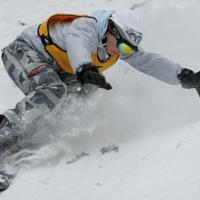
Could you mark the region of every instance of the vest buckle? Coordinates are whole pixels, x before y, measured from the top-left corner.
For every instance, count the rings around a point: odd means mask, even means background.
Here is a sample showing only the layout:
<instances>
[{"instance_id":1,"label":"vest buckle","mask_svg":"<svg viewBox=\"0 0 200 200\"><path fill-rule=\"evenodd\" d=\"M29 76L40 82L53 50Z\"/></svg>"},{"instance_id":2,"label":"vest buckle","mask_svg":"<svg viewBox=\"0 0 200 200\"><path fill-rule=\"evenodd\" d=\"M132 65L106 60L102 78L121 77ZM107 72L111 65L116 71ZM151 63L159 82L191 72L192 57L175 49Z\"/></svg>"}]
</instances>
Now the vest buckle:
<instances>
[{"instance_id":1,"label":"vest buckle","mask_svg":"<svg viewBox=\"0 0 200 200\"><path fill-rule=\"evenodd\" d=\"M53 42L50 36L49 35L45 36L44 34L40 36L41 38L41 40L44 46L50 45L54 43Z\"/></svg>"}]
</instances>

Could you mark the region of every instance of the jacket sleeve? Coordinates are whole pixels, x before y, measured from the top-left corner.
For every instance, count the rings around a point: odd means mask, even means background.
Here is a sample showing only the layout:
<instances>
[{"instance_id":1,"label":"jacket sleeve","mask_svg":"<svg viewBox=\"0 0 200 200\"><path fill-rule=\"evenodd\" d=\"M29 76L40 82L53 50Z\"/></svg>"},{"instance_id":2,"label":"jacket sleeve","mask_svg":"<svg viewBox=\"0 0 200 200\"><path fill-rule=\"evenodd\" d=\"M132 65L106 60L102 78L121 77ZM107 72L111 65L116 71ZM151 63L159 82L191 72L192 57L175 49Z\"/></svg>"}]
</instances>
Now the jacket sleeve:
<instances>
[{"instance_id":1,"label":"jacket sleeve","mask_svg":"<svg viewBox=\"0 0 200 200\"><path fill-rule=\"evenodd\" d=\"M92 52L94 52L97 47L98 43L98 34L97 27L95 19L91 18L82 17L73 21L68 28L66 33L65 42L66 47L68 54L69 60L74 70L75 71L81 64L92 62L91 57Z\"/></svg>"},{"instance_id":2,"label":"jacket sleeve","mask_svg":"<svg viewBox=\"0 0 200 200\"><path fill-rule=\"evenodd\" d=\"M144 73L169 84L175 85L180 83L180 81L177 77L177 75L181 72L182 68L179 64L175 63L164 57L158 54L154 53L148 53L144 51L140 48L139 50L135 52L130 56L121 55L121 59L125 61L138 70Z\"/></svg>"}]
</instances>

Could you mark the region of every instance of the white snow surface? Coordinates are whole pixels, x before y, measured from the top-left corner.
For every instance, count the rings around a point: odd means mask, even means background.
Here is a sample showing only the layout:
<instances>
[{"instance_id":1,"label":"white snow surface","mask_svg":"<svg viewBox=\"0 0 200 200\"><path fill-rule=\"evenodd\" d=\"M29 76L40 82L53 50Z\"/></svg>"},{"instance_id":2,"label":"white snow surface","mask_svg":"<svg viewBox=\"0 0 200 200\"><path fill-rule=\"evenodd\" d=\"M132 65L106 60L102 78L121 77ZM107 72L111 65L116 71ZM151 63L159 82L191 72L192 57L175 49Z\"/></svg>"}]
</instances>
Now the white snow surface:
<instances>
[{"instance_id":1,"label":"white snow surface","mask_svg":"<svg viewBox=\"0 0 200 200\"><path fill-rule=\"evenodd\" d=\"M63 200L67 199L74 200L125 200L200 200L200 161L198 160L200 151L200 100L195 90L185 90L178 86L171 86L147 76L137 71L120 60L116 65L107 71L105 75L113 87L113 91L106 91L99 89L96 94L87 99L74 99L70 106L64 105L61 120L52 120L51 124L39 133L35 135L31 142L35 146L34 151L27 147L21 154L32 153L29 157L22 158L15 164L22 167L13 183L8 190L0 195L0 200ZM138 7L135 11L141 23L145 35L141 46L146 50L158 53L196 71L199 71L200 55L200 27L199 23L200 13L200 2L196 0L149 0L142 7ZM43 21L48 16L55 13L87 13L99 9L119 9L130 8L143 1L135 0L101 0L97 1L91 0L86 1L76 0L33 0L29 1L23 0L0 0L0 45L1 49L12 41L24 28ZM14 85L7 75L1 61L0 66L0 91L1 97L0 112L13 107L23 96L19 89ZM119 147L118 151L112 151L102 154L100 150L104 147ZM76 156L82 153L83 156L79 160ZM14 158L10 160L11 164ZM21 25L22 21L25 25Z\"/></svg>"}]
</instances>

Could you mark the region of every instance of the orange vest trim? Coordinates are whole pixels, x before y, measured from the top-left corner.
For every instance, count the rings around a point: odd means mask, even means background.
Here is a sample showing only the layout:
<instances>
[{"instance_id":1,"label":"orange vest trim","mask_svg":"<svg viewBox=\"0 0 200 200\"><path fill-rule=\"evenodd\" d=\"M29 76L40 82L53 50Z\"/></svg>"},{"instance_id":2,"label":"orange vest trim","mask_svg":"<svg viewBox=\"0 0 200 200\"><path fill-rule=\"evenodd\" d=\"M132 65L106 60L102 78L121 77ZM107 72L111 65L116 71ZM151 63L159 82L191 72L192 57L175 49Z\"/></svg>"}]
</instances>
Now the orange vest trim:
<instances>
[{"instance_id":1,"label":"orange vest trim","mask_svg":"<svg viewBox=\"0 0 200 200\"><path fill-rule=\"evenodd\" d=\"M83 17L93 18L93 17L85 15L79 15L61 14L57 14L52 16L44 22L39 25L38 30L38 34L40 37L45 49L47 52L57 63L65 72L70 73L74 73L73 69L69 61L68 55L66 51L62 49L52 41L52 40L49 33L49 27L53 25L54 23L59 22L71 22L76 19ZM91 55L91 59L93 64L100 67L97 69L101 72L102 72L109 68L113 65L115 64L119 57L118 55L112 55L104 62L100 61L98 57L97 51Z\"/></svg>"}]
</instances>

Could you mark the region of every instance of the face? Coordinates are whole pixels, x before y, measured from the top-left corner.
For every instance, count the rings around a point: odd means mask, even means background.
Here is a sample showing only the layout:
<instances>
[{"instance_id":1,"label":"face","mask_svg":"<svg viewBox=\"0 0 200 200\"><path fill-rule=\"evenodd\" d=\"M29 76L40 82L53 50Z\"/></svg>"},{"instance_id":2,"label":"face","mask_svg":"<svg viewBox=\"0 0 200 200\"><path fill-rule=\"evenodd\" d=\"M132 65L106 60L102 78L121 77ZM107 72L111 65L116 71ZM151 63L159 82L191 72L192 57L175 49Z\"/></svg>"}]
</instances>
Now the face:
<instances>
[{"instance_id":1,"label":"face","mask_svg":"<svg viewBox=\"0 0 200 200\"><path fill-rule=\"evenodd\" d=\"M120 53L118 48L117 47L117 40L115 36L108 32L107 35L107 41L106 50L108 54L113 55L119 55L119 53Z\"/></svg>"}]
</instances>

